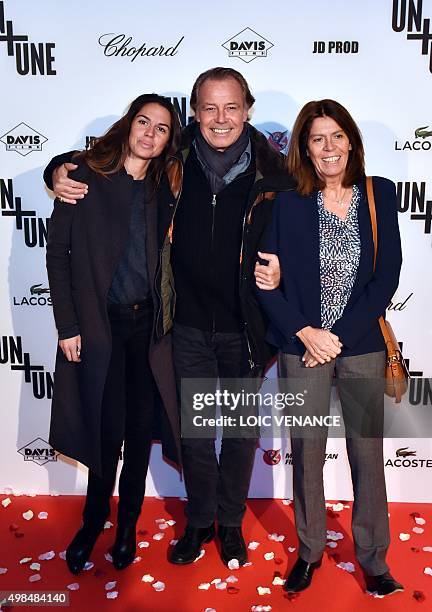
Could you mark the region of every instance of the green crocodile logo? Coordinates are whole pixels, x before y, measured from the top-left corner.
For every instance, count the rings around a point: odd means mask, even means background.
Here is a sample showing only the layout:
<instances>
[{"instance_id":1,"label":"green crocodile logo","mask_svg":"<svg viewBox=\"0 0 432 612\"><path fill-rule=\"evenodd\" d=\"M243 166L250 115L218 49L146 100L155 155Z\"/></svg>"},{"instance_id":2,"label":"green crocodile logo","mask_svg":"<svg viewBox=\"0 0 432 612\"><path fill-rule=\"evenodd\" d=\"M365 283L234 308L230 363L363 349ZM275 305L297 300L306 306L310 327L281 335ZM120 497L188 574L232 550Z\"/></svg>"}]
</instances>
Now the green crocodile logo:
<instances>
[{"instance_id":1,"label":"green crocodile logo","mask_svg":"<svg viewBox=\"0 0 432 612\"><path fill-rule=\"evenodd\" d=\"M403 447L401 448L396 450L396 457L401 457L416 456L416 451L411 451L407 449L410 447Z\"/></svg>"},{"instance_id":2,"label":"green crocodile logo","mask_svg":"<svg viewBox=\"0 0 432 612\"><path fill-rule=\"evenodd\" d=\"M432 131L427 131L427 128L430 126L423 126L425 127L420 127L415 130L415 138L422 138L424 139L432 136Z\"/></svg>"},{"instance_id":3,"label":"green crocodile logo","mask_svg":"<svg viewBox=\"0 0 432 612\"><path fill-rule=\"evenodd\" d=\"M30 294L33 295L40 295L48 293L50 293L50 290L47 288L42 288L42 284L37 284L30 287Z\"/></svg>"}]
</instances>

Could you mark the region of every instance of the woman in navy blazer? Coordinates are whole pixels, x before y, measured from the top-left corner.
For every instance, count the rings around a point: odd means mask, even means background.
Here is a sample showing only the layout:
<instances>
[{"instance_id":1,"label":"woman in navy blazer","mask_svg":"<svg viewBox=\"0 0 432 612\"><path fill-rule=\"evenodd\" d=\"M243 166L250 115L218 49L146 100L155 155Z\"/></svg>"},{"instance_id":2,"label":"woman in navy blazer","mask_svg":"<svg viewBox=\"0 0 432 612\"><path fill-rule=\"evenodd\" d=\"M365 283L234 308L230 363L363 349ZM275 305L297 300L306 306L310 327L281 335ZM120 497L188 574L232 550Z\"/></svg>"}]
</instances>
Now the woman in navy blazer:
<instances>
[{"instance_id":1,"label":"woman in navy blazer","mask_svg":"<svg viewBox=\"0 0 432 612\"><path fill-rule=\"evenodd\" d=\"M385 346L378 322L397 287L402 259L398 225L395 185L385 178L374 177L373 182L377 213L378 247L375 270L372 230L365 185L363 145L359 129L346 109L335 101L323 100L306 104L295 121L287 159L287 168L296 181L296 189L279 193L275 201L268 250L278 255L283 279L279 288L271 291L259 291L259 297L271 321L267 339L279 348L278 371L287 390L298 390L299 379L315 391L315 403L310 395L307 409L311 414L328 415L332 380L336 376L347 433L347 449L353 482L354 498L352 527L357 558L365 574L368 590L384 596L404 589L390 574L384 559L389 543L388 513L385 486L381 428L383 411ZM326 542L325 508L322 473L325 457L327 433L308 437L296 427L291 432L295 516L299 542L299 556L285 583L285 590L296 593L309 587L315 569L319 567ZM369 422L370 428L354 434L347 420L353 416L358 428Z\"/></svg>"}]
</instances>

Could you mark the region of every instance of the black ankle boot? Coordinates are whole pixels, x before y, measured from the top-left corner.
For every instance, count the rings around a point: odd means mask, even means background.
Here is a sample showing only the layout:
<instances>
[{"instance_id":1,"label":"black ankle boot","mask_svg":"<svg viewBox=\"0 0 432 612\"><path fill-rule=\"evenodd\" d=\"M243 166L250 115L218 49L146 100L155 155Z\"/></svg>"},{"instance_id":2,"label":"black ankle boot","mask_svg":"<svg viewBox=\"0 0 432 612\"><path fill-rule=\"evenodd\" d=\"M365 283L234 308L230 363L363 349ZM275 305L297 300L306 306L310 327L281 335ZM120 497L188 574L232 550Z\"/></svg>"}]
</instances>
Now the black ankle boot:
<instances>
[{"instance_id":1,"label":"black ankle boot","mask_svg":"<svg viewBox=\"0 0 432 612\"><path fill-rule=\"evenodd\" d=\"M311 583L313 575L315 569L317 569L321 566L322 560L311 563L308 562L299 557L293 567L284 585L284 590L288 592L294 592L294 593L302 591L309 587Z\"/></svg>"},{"instance_id":2,"label":"black ankle boot","mask_svg":"<svg viewBox=\"0 0 432 612\"><path fill-rule=\"evenodd\" d=\"M202 544L209 542L214 538L215 534L214 523L208 527L202 528L197 528L187 525L184 534L174 547L170 555L169 560L171 563L178 564L186 564L191 563L196 559L199 554Z\"/></svg>"},{"instance_id":3,"label":"black ankle boot","mask_svg":"<svg viewBox=\"0 0 432 612\"><path fill-rule=\"evenodd\" d=\"M124 569L134 561L136 552L136 521L125 525L118 525L117 529L115 542L111 552L114 566L118 571Z\"/></svg>"},{"instance_id":4,"label":"black ankle boot","mask_svg":"<svg viewBox=\"0 0 432 612\"><path fill-rule=\"evenodd\" d=\"M102 530L102 528L91 528L84 524L76 534L66 550L66 560L69 570L74 574L78 574L84 567L89 558L98 537Z\"/></svg>"}]
</instances>

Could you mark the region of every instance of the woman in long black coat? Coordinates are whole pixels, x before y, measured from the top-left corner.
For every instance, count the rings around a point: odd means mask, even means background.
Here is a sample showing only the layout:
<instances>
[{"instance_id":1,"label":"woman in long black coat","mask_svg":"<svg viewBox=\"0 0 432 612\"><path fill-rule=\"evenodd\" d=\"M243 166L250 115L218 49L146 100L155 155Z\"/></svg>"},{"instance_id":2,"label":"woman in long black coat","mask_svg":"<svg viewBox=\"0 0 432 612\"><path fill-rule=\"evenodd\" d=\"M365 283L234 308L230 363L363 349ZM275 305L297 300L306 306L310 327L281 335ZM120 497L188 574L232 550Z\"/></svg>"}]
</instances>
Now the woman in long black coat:
<instances>
[{"instance_id":1,"label":"woman in long black coat","mask_svg":"<svg viewBox=\"0 0 432 612\"><path fill-rule=\"evenodd\" d=\"M180 190L181 165L173 156L178 146L180 127L177 114L168 99L154 94L146 94L137 98L126 113L90 150L73 156L78 167L70 177L88 184L88 194L73 207L56 200L50 223L47 247L47 266L55 319L59 334L50 435L50 442L56 449L86 465L90 469L82 526L67 549L66 558L70 570L76 574L83 568L108 517L120 450L124 440L124 461L120 476L117 533L112 553L114 566L121 570L133 561L136 549L136 523L141 510L152 439L161 438L164 456L178 465L180 460L178 407L171 355L172 283L169 261L169 230ZM50 165L57 166L61 158L55 158Z\"/></svg>"}]
</instances>

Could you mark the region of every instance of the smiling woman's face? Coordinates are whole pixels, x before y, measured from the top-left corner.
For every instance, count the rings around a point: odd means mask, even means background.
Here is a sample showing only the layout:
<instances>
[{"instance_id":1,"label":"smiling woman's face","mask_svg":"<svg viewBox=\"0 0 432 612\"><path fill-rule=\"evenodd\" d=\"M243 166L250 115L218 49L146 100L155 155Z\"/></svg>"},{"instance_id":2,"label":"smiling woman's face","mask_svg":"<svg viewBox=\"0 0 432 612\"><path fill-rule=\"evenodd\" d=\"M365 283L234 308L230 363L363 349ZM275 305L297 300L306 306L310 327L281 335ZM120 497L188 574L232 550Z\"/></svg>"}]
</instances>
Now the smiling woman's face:
<instances>
[{"instance_id":1,"label":"smiling woman's face","mask_svg":"<svg viewBox=\"0 0 432 612\"><path fill-rule=\"evenodd\" d=\"M348 161L349 153L352 147L346 134L336 121L328 116L313 119L307 143L307 151L318 175L326 184L328 180L335 181L342 181Z\"/></svg>"}]
</instances>

